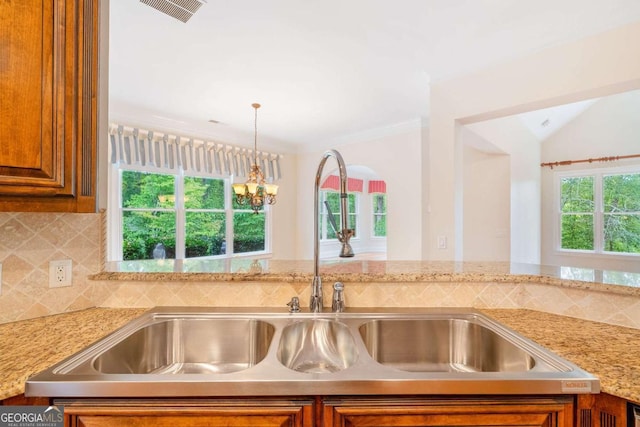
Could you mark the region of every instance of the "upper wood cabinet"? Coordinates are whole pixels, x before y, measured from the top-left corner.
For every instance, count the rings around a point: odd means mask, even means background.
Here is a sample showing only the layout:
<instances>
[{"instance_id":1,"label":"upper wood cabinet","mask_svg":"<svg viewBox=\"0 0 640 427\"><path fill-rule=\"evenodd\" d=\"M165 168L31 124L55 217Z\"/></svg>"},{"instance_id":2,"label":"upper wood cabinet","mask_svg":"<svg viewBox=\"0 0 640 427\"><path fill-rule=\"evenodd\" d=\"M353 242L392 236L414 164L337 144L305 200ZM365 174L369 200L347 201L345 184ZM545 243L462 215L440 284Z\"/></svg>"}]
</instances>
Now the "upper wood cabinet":
<instances>
[{"instance_id":1,"label":"upper wood cabinet","mask_svg":"<svg viewBox=\"0 0 640 427\"><path fill-rule=\"evenodd\" d=\"M1 0L0 5L0 211L96 212L97 73L98 69L98 0L27 0L13 1Z\"/></svg>"}]
</instances>

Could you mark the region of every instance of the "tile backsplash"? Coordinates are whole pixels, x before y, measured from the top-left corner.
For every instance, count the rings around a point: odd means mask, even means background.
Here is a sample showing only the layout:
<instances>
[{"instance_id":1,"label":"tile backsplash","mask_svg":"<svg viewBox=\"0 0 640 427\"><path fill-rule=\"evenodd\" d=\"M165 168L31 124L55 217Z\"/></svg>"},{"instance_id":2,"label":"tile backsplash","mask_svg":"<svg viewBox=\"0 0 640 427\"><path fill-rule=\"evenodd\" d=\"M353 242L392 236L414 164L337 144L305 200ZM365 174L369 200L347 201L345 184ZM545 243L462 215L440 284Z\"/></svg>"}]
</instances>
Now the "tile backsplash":
<instances>
[{"instance_id":1,"label":"tile backsplash","mask_svg":"<svg viewBox=\"0 0 640 427\"><path fill-rule=\"evenodd\" d=\"M347 306L356 307L473 307L479 309L491 309L496 308L515 309L522 308L640 329L640 296L628 295L537 283L515 276L512 281L478 281L458 282L454 281L404 282L345 282L345 297ZM294 296L298 296L304 307L310 297L310 282L267 282L129 281L95 281L96 292L104 296L102 307L205 306L239 307L250 306L287 308L285 304ZM331 301L331 286L324 286L325 305Z\"/></svg>"},{"instance_id":2,"label":"tile backsplash","mask_svg":"<svg viewBox=\"0 0 640 427\"><path fill-rule=\"evenodd\" d=\"M208 281L204 282L192 277L169 280L87 280L90 275L101 271L103 263L103 214L0 213L0 262L2 266L2 292L0 296L0 323L4 323L98 306L107 307L152 307L157 305L266 306L286 308L285 304L293 296L299 296L302 301L308 301L309 283L305 280L277 282ZM447 274L443 274L441 279L407 281L395 283L355 282L347 283L346 296L348 305L366 307L422 306L445 307L462 306L480 308L526 308L640 329L640 296L619 294L594 290L542 284L523 276L504 276L498 281L488 281L481 271L477 280L456 282ZM49 288L49 260L71 259L73 263L73 283L71 287ZM324 300L331 301L328 293Z\"/></svg>"},{"instance_id":3,"label":"tile backsplash","mask_svg":"<svg viewBox=\"0 0 640 427\"><path fill-rule=\"evenodd\" d=\"M2 263L2 293L0 297L0 323L31 318L96 306L99 302L94 299L93 287L87 279L89 275L100 271L102 255L101 230L101 214L43 213L10 213L0 212L0 263ZM49 289L49 260L72 259L72 287Z\"/></svg>"}]
</instances>

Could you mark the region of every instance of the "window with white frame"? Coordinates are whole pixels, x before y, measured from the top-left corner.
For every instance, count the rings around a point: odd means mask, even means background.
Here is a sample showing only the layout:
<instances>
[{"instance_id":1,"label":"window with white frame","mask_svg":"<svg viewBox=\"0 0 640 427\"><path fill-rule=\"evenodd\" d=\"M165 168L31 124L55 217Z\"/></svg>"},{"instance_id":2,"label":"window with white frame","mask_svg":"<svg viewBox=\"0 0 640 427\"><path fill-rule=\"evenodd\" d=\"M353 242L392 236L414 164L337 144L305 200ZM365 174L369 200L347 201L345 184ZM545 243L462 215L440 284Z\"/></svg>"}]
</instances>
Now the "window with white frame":
<instances>
[{"instance_id":1,"label":"window with white frame","mask_svg":"<svg viewBox=\"0 0 640 427\"><path fill-rule=\"evenodd\" d=\"M250 207L238 204L232 194L231 186L233 177L246 174L254 157L252 151L216 143L190 139L133 128L113 125L110 131L109 203L108 218L109 236L108 260L140 260L158 258L183 259L201 257L229 257L240 254L247 255L270 253L269 225L271 212L268 206L262 207L259 214L255 214ZM258 160L270 179L280 178L279 156L266 153L258 153Z\"/></svg>"},{"instance_id":2,"label":"window with white frame","mask_svg":"<svg viewBox=\"0 0 640 427\"><path fill-rule=\"evenodd\" d=\"M137 260L157 258L170 258L180 259L210 256L229 256L233 254L263 252L267 250L265 213L258 215L231 200L230 179L196 177L179 174L163 174L121 169L119 183L121 203L120 210L122 260Z\"/></svg>"},{"instance_id":3,"label":"window with white frame","mask_svg":"<svg viewBox=\"0 0 640 427\"><path fill-rule=\"evenodd\" d=\"M586 171L557 173L557 182L558 222L557 245L560 250L595 253L640 255L640 166L600 169Z\"/></svg>"},{"instance_id":4,"label":"window with white frame","mask_svg":"<svg viewBox=\"0 0 640 427\"><path fill-rule=\"evenodd\" d=\"M325 202L328 203L339 230L341 226L340 197L340 193L333 191L319 191L320 212L319 231L320 240L334 240L338 238L329 221L329 214ZM355 230L355 238L358 234L358 194L354 193L347 193L348 223L349 228Z\"/></svg>"}]
</instances>

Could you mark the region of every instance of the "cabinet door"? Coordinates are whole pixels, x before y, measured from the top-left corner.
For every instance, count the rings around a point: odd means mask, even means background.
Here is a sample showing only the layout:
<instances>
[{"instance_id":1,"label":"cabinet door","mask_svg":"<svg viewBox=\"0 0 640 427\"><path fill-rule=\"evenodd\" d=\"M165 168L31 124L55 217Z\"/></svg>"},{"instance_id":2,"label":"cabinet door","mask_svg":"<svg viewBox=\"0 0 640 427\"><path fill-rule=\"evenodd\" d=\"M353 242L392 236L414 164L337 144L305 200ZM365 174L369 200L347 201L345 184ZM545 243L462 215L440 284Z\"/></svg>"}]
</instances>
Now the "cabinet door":
<instances>
[{"instance_id":1,"label":"cabinet door","mask_svg":"<svg viewBox=\"0 0 640 427\"><path fill-rule=\"evenodd\" d=\"M603 393L595 395L579 395L577 402L577 426L582 427L625 427L627 424L627 402L623 399Z\"/></svg>"},{"instance_id":2,"label":"cabinet door","mask_svg":"<svg viewBox=\"0 0 640 427\"><path fill-rule=\"evenodd\" d=\"M361 400L326 401L324 408L324 427L360 427L369 426L384 427L399 426L408 427L419 426L423 427L434 426L496 426L545 427L573 427L573 399L569 397L557 398L508 398L472 399L425 399L415 398L388 400L383 399Z\"/></svg>"},{"instance_id":3,"label":"cabinet door","mask_svg":"<svg viewBox=\"0 0 640 427\"><path fill-rule=\"evenodd\" d=\"M236 400L188 400L180 401L164 400L124 401L113 400L105 401L56 401L56 404L62 404L65 408L65 426L74 427L121 427L125 426L148 427L252 427L256 426L269 427L313 427L313 400L260 400L256 399Z\"/></svg>"},{"instance_id":4,"label":"cabinet door","mask_svg":"<svg viewBox=\"0 0 640 427\"><path fill-rule=\"evenodd\" d=\"M95 212L95 164L97 105L96 101L97 79L97 0L23 0L0 2L0 146L0 211L44 211Z\"/></svg>"}]
</instances>

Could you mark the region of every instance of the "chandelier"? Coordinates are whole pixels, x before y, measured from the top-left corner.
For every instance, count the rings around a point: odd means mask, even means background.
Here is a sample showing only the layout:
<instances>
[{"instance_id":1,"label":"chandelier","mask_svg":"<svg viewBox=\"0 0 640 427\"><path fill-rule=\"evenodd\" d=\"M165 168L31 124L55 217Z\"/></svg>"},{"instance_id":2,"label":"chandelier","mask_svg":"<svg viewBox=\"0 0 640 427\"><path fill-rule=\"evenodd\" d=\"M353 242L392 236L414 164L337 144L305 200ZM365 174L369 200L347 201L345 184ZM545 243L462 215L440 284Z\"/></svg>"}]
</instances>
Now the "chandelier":
<instances>
[{"instance_id":1,"label":"chandelier","mask_svg":"<svg viewBox=\"0 0 640 427\"><path fill-rule=\"evenodd\" d=\"M251 104L255 111L254 130L254 161L248 179L245 184L239 183L232 185L237 203L241 205L249 204L256 215L260 210L266 203L271 205L275 204L278 186L274 184L269 184L265 182L264 175L258 164L257 157L257 111L260 106L258 103Z\"/></svg>"}]
</instances>

